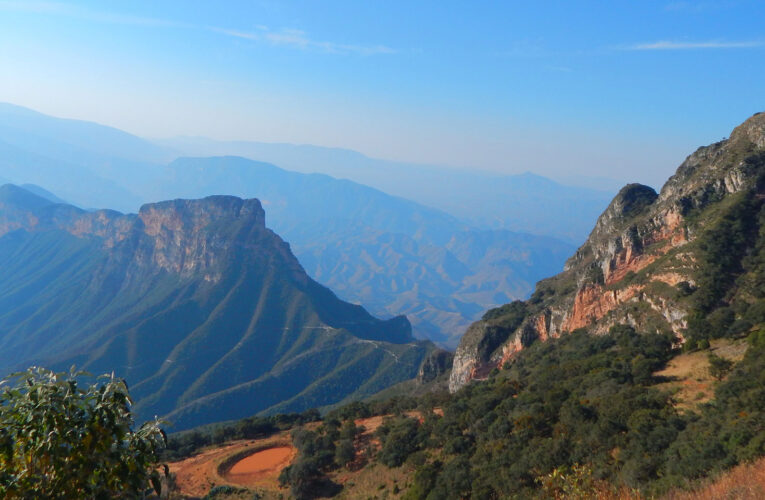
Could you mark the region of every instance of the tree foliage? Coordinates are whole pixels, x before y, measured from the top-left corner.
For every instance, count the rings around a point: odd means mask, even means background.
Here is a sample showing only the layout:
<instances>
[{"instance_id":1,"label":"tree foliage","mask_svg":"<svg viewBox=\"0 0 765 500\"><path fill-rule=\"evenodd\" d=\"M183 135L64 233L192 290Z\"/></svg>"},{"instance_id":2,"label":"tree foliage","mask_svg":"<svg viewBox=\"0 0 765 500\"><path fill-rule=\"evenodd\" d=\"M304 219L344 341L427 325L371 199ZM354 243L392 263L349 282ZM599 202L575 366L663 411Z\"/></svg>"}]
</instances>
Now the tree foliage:
<instances>
[{"instance_id":1,"label":"tree foliage","mask_svg":"<svg viewBox=\"0 0 765 500\"><path fill-rule=\"evenodd\" d=\"M87 374L73 370L68 373L56 373L43 368L35 367L2 380L0 396L0 498L135 498L152 488L159 493L158 453L165 443L165 436L157 421L147 423L134 431L130 409L131 402L126 384L112 374L88 385L80 385Z\"/></svg>"}]
</instances>

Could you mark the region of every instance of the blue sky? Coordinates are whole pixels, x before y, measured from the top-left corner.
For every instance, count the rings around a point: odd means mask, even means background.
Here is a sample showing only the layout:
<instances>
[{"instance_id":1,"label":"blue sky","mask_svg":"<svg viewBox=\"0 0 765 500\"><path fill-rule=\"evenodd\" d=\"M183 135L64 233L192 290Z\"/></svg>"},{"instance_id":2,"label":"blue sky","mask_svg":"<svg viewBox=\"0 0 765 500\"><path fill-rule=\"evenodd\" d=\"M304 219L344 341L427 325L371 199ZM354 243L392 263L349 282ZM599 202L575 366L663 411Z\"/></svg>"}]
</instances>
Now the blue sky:
<instances>
[{"instance_id":1,"label":"blue sky","mask_svg":"<svg viewBox=\"0 0 765 500\"><path fill-rule=\"evenodd\" d=\"M355 149L373 157L471 167L507 173L530 171L558 178L584 174L659 185L694 148L720 139L746 117L765 108L765 1L548 1L520 2L384 1L291 1L203 2L199 1L47 2L0 0L0 100L26 106L49 114L97 121L148 137L191 135L225 139L304 143Z\"/></svg>"}]
</instances>

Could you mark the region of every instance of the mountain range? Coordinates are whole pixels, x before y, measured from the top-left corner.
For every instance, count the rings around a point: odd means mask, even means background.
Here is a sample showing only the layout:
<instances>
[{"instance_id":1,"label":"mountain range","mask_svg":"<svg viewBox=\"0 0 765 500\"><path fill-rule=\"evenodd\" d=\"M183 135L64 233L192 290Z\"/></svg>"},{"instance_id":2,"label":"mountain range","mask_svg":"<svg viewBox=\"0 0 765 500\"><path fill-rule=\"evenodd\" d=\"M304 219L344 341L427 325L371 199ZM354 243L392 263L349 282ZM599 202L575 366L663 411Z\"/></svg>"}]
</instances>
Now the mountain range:
<instances>
[{"instance_id":1,"label":"mountain range","mask_svg":"<svg viewBox=\"0 0 765 500\"><path fill-rule=\"evenodd\" d=\"M381 322L361 307L341 301L330 290L310 279L281 237L265 227L265 214L259 200L220 195L199 200L176 200L144 205L136 215L107 210L89 211L54 202L14 185L0 186L0 255L4 266L0 278L0 371L7 373L34 363L61 369L74 365L94 373L114 372L130 381L138 418L162 415L174 423L176 429L259 413L298 411L371 395L395 383L415 377L424 358L436 349L432 343L413 339L409 322L401 316Z\"/></svg>"},{"instance_id":2,"label":"mountain range","mask_svg":"<svg viewBox=\"0 0 765 500\"><path fill-rule=\"evenodd\" d=\"M579 245L586 237L592 223L606 206L615 191L613 182L608 182L608 189L577 187L582 185L603 186L603 179L576 178L576 185L564 185L544 177L527 172L522 174L504 175L472 169L389 161L371 158L352 150L303 145L238 141L215 141L203 138L182 137L154 142L187 156L211 156L234 155L271 163L290 170L305 173L320 172L373 187L387 193L409 199L442 210L479 229L501 229L554 237Z\"/></svg>"},{"instance_id":3,"label":"mountain range","mask_svg":"<svg viewBox=\"0 0 765 500\"><path fill-rule=\"evenodd\" d=\"M261 199L269 212L269 226L287 239L309 275L337 292L343 299L364 305L374 314L387 318L405 313L411 319L416 337L431 339L453 349L464 329L486 309L514 299L527 297L537 280L560 270L566 256L573 250L570 233L559 231L558 237L520 233L489 224L475 225L440 210L357 183L320 174L308 174L288 171L267 163L228 156L209 158L176 158L178 151L98 124L49 117L23 108L0 104L0 176L17 184L41 186L64 200L84 208L105 207L130 212L144 203L175 198L197 198L220 194ZM500 213L505 203L516 203L516 217L527 221L538 217L572 228L564 219L575 213L586 214L604 199L601 193L562 186L532 175L490 181L505 184L501 203L488 197L479 204ZM412 182L419 169L400 166L395 171L379 170L360 155L351 156L360 160L358 172L377 172L379 177L394 179L400 185L464 185L467 193L472 182L464 177L424 177L421 183ZM313 168L309 158L326 158L325 149L315 148L305 158L304 170ZM536 233L546 225L538 221Z\"/></svg>"}]
</instances>

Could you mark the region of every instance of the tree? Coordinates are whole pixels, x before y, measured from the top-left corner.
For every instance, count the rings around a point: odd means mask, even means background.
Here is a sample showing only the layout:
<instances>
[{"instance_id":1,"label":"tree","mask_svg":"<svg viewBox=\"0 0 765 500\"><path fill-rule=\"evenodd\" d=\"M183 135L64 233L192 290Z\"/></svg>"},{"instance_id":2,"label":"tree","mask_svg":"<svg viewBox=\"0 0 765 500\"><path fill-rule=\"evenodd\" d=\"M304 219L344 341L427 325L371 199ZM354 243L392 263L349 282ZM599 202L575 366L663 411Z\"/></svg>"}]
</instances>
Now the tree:
<instances>
[{"instance_id":1,"label":"tree","mask_svg":"<svg viewBox=\"0 0 765 500\"><path fill-rule=\"evenodd\" d=\"M335 454L335 459L339 466L346 466L352 462L355 458L355 448L352 440L348 439L341 439L338 443L336 447Z\"/></svg>"},{"instance_id":2,"label":"tree","mask_svg":"<svg viewBox=\"0 0 765 500\"><path fill-rule=\"evenodd\" d=\"M295 463L284 468L280 474L278 479L281 487L289 486L291 494L298 500L314 498L321 488L324 478L316 459L312 458L305 458L301 457Z\"/></svg>"},{"instance_id":3,"label":"tree","mask_svg":"<svg viewBox=\"0 0 765 500\"><path fill-rule=\"evenodd\" d=\"M130 406L131 402L125 382L111 375L101 377L94 383L81 388L80 383L88 375L83 372L56 373L43 368L33 367L26 371L12 375L0 382L0 498L139 498L152 488L159 494L158 453L167 440L157 421L146 423L134 432Z\"/></svg>"},{"instance_id":4,"label":"tree","mask_svg":"<svg viewBox=\"0 0 765 500\"><path fill-rule=\"evenodd\" d=\"M388 467L397 467L401 466L408 456L417 451L419 445L418 440L418 424L416 420L406 417L400 417L388 424L384 424L378 431L378 435L382 438L383 443L382 448L378 455L378 460Z\"/></svg>"},{"instance_id":5,"label":"tree","mask_svg":"<svg viewBox=\"0 0 765 500\"><path fill-rule=\"evenodd\" d=\"M709 367L709 374L719 381L723 379L730 371L733 365L733 362L709 352L708 358L710 366Z\"/></svg>"}]
</instances>

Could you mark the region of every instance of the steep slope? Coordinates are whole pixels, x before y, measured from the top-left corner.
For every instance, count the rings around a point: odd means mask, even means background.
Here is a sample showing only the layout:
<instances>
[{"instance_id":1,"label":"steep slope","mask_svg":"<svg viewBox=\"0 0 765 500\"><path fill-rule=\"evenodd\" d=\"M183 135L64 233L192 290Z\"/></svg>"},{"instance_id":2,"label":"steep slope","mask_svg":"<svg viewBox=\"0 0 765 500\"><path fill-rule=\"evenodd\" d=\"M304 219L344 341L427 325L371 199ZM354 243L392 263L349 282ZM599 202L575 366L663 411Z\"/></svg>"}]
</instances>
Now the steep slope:
<instances>
[{"instance_id":1,"label":"steep slope","mask_svg":"<svg viewBox=\"0 0 765 500\"><path fill-rule=\"evenodd\" d=\"M456 390L472 379L484 377L492 368L503 363L516 352L537 339L543 340L585 327L595 333L605 333L614 324L630 324L641 331L672 332L682 341L693 343L756 323L764 307L761 266L762 255L756 239L763 230L762 206L765 195L765 114L757 114L733 131L729 139L699 149L688 157L658 193L646 186L629 185L622 189L598 220L588 239L567 262L563 273L541 282L529 301L510 304L489 312L467 330L456 353L449 389Z\"/></svg>"},{"instance_id":2,"label":"steep slope","mask_svg":"<svg viewBox=\"0 0 765 500\"><path fill-rule=\"evenodd\" d=\"M414 343L409 323L404 316L380 322L362 308L340 301L333 293L308 277L284 241L265 227L265 215L259 201L220 195L199 200L177 200L145 205L136 216L109 211L86 212L68 205L56 204L20 188L8 185L0 187L0 256L4 264L0 282L0 371L7 372L35 362L64 368L73 363L94 373L113 371L129 380L139 416L165 415L179 428L261 412L298 410L331 404L355 394L361 397L415 376L423 358L434 347L429 342Z\"/></svg>"}]
</instances>

